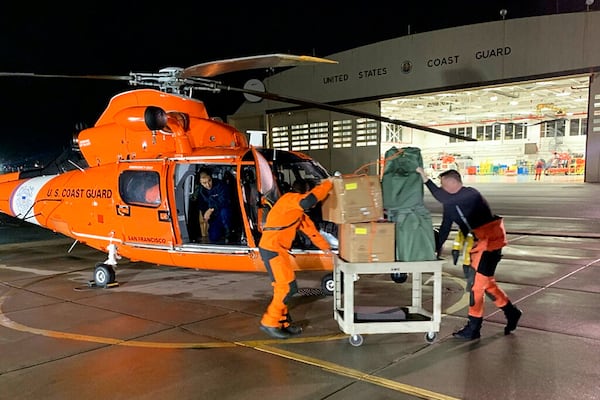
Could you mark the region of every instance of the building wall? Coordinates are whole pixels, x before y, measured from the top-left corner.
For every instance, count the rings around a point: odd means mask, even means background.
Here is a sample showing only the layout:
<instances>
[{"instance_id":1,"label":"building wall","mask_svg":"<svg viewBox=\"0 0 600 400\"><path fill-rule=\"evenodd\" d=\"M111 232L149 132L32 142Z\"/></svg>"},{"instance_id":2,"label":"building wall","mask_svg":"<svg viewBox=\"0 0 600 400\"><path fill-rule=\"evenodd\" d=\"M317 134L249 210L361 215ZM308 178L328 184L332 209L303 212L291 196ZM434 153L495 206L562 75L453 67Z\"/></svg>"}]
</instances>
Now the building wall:
<instances>
[{"instance_id":1,"label":"building wall","mask_svg":"<svg viewBox=\"0 0 600 400\"><path fill-rule=\"evenodd\" d=\"M378 99L455 89L585 73L600 72L600 12L583 12L517 19L510 19L411 35L380 42L327 56L340 63L322 65L297 67L279 73L265 80L267 91L314 101L347 104L372 101L375 105ZM264 100L259 103L244 103L230 120L234 125L237 119L253 115L263 115L295 109L289 104ZM592 160L592 165L586 169L586 181L600 182L600 162L593 162L600 158L600 144L596 143L600 135L588 136L586 159ZM441 136L428 134L427 141L434 141L442 149L447 141ZM339 159L332 148L329 159ZM383 153L386 149L383 142L379 152Z\"/></svg>"}]
</instances>

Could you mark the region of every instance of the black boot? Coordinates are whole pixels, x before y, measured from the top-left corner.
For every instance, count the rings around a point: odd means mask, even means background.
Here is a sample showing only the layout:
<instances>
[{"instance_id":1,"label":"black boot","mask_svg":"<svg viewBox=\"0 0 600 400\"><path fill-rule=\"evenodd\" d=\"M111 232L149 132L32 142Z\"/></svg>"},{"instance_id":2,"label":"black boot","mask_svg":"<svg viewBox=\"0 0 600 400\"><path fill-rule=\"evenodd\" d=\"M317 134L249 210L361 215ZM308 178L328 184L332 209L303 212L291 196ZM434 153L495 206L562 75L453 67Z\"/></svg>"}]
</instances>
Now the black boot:
<instances>
[{"instance_id":1,"label":"black boot","mask_svg":"<svg viewBox=\"0 0 600 400\"><path fill-rule=\"evenodd\" d=\"M476 318L478 317L468 316L468 322L462 329L452 334L456 338L466 340L472 340L480 338L480 330L482 325L483 319L482 317Z\"/></svg>"},{"instance_id":2,"label":"black boot","mask_svg":"<svg viewBox=\"0 0 600 400\"><path fill-rule=\"evenodd\" d=\"M292 334L280 328L274 327L268 327L261 324L260 325L260 329L268 335L276 339L287 339L293 336Z\"/></svg>"},{"instance_id":3,"label":"black boot","mask_svg":"<svg viewBox=\"0 0 600 400\"><path fill-rule=\"evenodd\" d=\"M282 331L289 333L291 335L297 335L301 334L303 330L300 326L296 325L292 325L292 320L290 315L289 313L285 315L285 319L280 321L282 325Z\"/></svg>"},{"instance_id":4,"label":"black boot","mask_svg":"<svg viewBox=\"0 0 600 400\"><path fill-rule=\"evenodd\" d=\"M522 315L522 311L514 305L509 301L502 309L504 311L507 323L504 329L504 334L507 335L517 328L518 321Z\"/></svg>"}]
</instances>

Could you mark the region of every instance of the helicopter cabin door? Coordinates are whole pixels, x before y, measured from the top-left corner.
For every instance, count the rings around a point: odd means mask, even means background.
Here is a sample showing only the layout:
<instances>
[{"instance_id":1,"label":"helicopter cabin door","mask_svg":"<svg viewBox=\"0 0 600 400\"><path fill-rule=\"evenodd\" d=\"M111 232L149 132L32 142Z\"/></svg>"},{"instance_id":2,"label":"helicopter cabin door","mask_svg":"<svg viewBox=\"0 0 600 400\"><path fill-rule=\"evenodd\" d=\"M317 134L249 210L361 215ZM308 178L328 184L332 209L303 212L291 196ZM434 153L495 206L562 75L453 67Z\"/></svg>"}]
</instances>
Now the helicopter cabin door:
<instances>
[{"instance_id":1,"label":"helicopter cabin door","mask_svg":"<svg viewBox=\"0 0 600 400\"><path fill-rule=\"evenodd\" d=\"M161 179L163 164L144 163L143 165L124 163L119 175L119 193L121 201L116 205L117 218L121 221L122 236L124 241L134 246L158 248L165 247L171 247L173 242L170 213L168 207L165 184L165 179Z\"/></svg>"},{"instance_id":2,"label":"helicopter cabin door","mask_svg":"<svg viewBox=\"0 0 600 400\"><path fill-rule=\"evenodd\" d=\"M280 196L279 190L269 162L252 146L252 151L256 165L256 173L257 189L259 193L258 222L259 231L262 232L262 228L266 220L266 217L270 209Z\"/></svg>"}]
</instances>

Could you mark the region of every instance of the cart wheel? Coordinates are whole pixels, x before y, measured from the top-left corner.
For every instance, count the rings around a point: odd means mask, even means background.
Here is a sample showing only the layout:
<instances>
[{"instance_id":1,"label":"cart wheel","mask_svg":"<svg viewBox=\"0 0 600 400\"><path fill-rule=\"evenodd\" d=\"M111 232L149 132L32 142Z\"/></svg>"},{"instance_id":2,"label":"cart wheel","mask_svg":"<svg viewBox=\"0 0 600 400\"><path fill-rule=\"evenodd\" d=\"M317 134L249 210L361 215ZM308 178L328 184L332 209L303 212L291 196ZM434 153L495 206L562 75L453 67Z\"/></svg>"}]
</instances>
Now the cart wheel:
<instances>
[{"instance_id":1,"label":"cart wheel","mask_svg":"<svg viewBox=\"0 0 600 400\"><path fill-rule=\"evenodd\" d=\"M363 337L359 334L354 334L349 337L349 343L353 346L357 347L362 345L363 341Z\"/></svg>"},{"instance_id":2,"label":"cart wheel","mask_svg":"<svg viewBox=\"0 0 600 400\"><path fill-rule=\"evenodd\" d=\"M435 341L437 337L437 333L435 332L429 332L425 334L425 338L426 342L430 344L434 342Z\"/></svg>"},{"instance_id":3,"label":"cart wheel","mask_svg":"<svg viewBox=\"0 0 600 400\"><path fill-rule=\"evenodd\" d=\"M391 279L396 283L403 283L407 281L408 275L407 273L391 273Z\"/></svg>"},{"instance_id":4,"label":"cart wheel","mask_svg":"<svg viewBox=\"0 0 600 400\"><path fill-rule=\"evenodd\" d=\"M321 280L321 288L324 294L328 296L332 296L334 292L335 287L335 283L334 280L333 273L327 273Z\"/></svg>"}]
</instances>

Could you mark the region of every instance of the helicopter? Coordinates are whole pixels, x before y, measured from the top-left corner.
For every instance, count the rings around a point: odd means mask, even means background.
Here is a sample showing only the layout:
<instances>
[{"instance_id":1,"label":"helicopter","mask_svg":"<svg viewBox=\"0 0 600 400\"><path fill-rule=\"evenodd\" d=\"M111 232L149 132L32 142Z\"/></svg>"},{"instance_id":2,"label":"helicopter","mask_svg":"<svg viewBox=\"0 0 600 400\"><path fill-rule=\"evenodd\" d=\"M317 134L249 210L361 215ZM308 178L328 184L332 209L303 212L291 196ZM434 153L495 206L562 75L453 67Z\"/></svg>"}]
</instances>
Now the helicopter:
<instances>
[{"instance_id":1,"label":"helicopter","mask_svg":"<svg viewBox=\"0 0 600 400\"><path fill-rule=\"evenodd\" d=\"M160 265L222 271L267 272L257 251L265 215L272 204L299 178L315 183L332 176L324 167L304 153L271 149L250 145L247 136L226 123L210 118L202 101L192 97L195 90L221 91L228 90L245 92L256 96L345 112L349 110L341 108L249 89L232 88L210 78L227 73L257 68L269 68L338 63L324 58L283 54L270 54L203 63L186 68L165 68L156 73L131 73L127 76L78 76L74 78L125 80L137 88L114 95L93 127L82 129L75 133L72 147L55 161L41 169L12 172L0 175L0 212L74 239L70 251L78 242L107 254L107 259L96 263L90 285L103 288L117 286L116 269L121 258ZM206 171L229 187L233 212L228 236L222 241L207 240L199 214L198 188L200 171ZM333 258L305 241L297 239L291 252L296 271L326 271L320 285L329 296L333 293ZM0 73L0 76L24 76L62 78L73 76ZM335 230L325 221L315 221L326 233ZM144 196L151 188L155 197ZM433 129L433 133L450 134Z\"/></svg>"}]
</instances>

